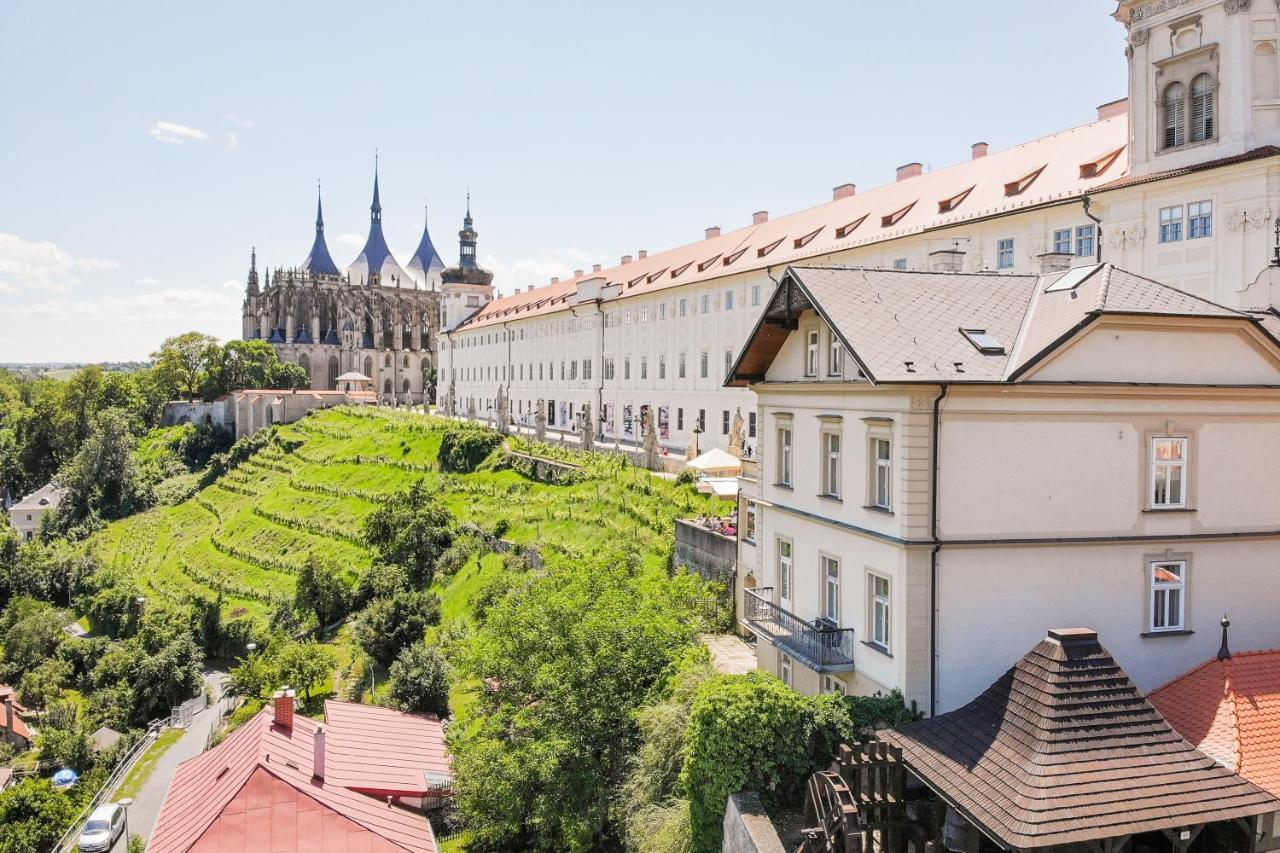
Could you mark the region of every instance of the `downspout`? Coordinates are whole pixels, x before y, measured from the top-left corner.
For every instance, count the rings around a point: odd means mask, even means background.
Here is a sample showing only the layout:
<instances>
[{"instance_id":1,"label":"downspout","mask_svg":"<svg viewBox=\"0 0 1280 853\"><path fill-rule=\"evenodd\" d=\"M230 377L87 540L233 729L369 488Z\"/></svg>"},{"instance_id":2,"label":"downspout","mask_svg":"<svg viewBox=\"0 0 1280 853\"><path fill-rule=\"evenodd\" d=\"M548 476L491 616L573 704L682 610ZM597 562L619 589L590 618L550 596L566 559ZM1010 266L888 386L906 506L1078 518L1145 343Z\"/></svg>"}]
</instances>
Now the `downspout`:
<instances>
[{"instance_id":1,"label":"downspout","mask_svg":"<svg viewBox=\"0 0 1280 853\"><path fill-rule=\"evenodd\" d=\"M1102 220L1091 213L1091 199L1087 194L1082 197L1083 210L1087 218L1091 219L1097 226L1096 263L1102 263L1102 239L1103 235Z\"/></svg>"},{"instance_id":2,"label":"downspout","mask_svg":"<svg viewBox=\"0 0 1280 853\"><path fill-rule=\"evenodd\" d=\"M514 378L514 365L511 357L512 347L512 335L509 325L510 321L504 321L503 326L507 344L506 385L507 404L508 408L506 415L508 422L514 420L511 415L510 408L510 386ZM505 423L502 428L504 430L509 426Z\"/></svg>"},{"instance_id":3,"label":"downspout","mask_svg":"<svg viewBox=\"0 0 1280 853\"><path fill-rule=\"evenodd\" d=\"M592 416L602 424L604 415L603 408L604 367L605 353L605 317L602 305L602 298L598 297L593 301L599 317L600 341L599 351L601 356L598 373L599 377L595 391L597 404ZM599 434L603 439L602 428Z\"/></svg>"},{"instance_id":4,"label":"downspout","mask_svg":"<svg viewBox=\"0 0 1280 853\"><path fill-rule=\"evenodd\" d=\"M942 382L938 396L933 401L932 416L932 458L930 496L930 520L933 545L931 553L930 574L930 686L929 693L930 717L937 714L938 648L938 559L942 546L938 524L938 490L940 474L940 418L941 406L949 390L949 385Z\"/></svg>"}]
</instances>

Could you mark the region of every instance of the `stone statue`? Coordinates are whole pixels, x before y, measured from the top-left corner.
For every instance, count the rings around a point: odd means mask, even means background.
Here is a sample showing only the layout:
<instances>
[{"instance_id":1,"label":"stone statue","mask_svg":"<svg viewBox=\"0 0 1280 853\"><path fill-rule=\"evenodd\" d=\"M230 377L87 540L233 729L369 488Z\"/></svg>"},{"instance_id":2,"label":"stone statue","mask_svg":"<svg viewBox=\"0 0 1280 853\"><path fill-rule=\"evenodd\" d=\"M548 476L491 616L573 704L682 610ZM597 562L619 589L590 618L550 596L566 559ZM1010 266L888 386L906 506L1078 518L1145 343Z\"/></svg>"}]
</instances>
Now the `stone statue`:
<instances>
[{"instance_id":1,"label":"stone statue","mask_svg":"<svg viewBox=\"0 0 1280 853\"><path fill-rule=\"evenodd\" d=\"M583 430L581 436L581 449L588 452L593 451L594 447L595 433L595 424L590 403L586 403L583 407L582 415L583 421Z\"/></svg>"},{"instance_id":2,"label":"stone statue","mask_svg":"<svg viewBox=\"0 0 1280 853\"><path fill-rule=\"evenodd\" d=\"M535 415L535 439L539 442L545 442L546 436L546 407L544 399L538 399Z\"/></svg>"},{"instance_id":3,"label":"stone statue","mask_svg":"<svg viewBox=\"0 0 1280 853\"><path fill-rule=\"evenodd\" d=\"M663 467L660 457L658 440L656 430L655 419L649 411L644 419L644 426L643 447L645 455L645 467L654 471L659 470Z\"/></svg>"},{"instance_id":4,"label":"stone statue","mask_svg":"<svg viewBox=\"0 0 1280 853\"><path fill-rule=\"evenodd\" d=\"M470 398L468 403L467 414L468 419L475 420L477 415L475 400L474 398Z\"/></svg>"},{"instance_id":5,"label":"stone statue","mask_svg":"<svg viewBox=\"0 0 1280 853\"><path fill-rule=\"evenodd\" d=\"M500 385L497 392L496 408L495 410L497 431L501 434L506 436L509 432L509 400L507 392L504 386Z\"/></svg>"},{"instance_id":6,"label":"stone statue","mask_svg":"<svg viewBox=\"0 0 1280 853\"><path fill-rule=\"evenodd\" d=\"M742 458L744 439L744 422L740 407L736 409L731 428L728 446L728 452L735 457Z\"/></svg>"}]
</instances>

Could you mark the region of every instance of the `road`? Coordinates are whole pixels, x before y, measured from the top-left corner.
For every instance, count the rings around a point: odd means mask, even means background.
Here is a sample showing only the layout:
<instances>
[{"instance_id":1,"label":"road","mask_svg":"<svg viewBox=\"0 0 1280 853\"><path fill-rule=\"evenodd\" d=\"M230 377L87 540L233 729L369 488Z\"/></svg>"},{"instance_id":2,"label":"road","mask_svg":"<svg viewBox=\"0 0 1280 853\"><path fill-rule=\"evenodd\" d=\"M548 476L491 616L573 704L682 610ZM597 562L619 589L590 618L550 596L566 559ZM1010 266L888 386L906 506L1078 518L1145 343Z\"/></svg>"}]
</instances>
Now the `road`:
<instances>
[{"instance_id":1,"label":"road","mask_svg":"<svg viewBox=\"0 0 1280 853\"><path fill-rule=\"evenodd\" d=\"M226 673L218 670L208 670L203 675L213 701L205 710L194 716L192 723L175 743L159 757L150 775L139 791L128 811L129 833L149 838L157 819L169 785L178 765L202 752L207 742L210 730L218 719L223 700L222 691L226 681ZM112 853L126 853L127 841L123 833L121 838L113 848Z\"/></svg>"}]
</instances>

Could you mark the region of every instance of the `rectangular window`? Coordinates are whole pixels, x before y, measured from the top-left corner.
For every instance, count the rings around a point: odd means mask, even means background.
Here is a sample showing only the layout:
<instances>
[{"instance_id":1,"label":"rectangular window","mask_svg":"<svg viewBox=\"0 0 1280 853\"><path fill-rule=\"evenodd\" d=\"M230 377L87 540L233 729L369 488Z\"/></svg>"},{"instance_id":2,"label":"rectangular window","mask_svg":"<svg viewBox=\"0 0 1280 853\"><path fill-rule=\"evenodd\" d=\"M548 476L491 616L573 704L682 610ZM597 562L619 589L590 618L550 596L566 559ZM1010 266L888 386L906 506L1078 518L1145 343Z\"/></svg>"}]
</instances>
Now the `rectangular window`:
<instances>
[{"instance_id":1,"label":"rectangular window","mask_svg":"<svg viewBox=\"0 0 1280 853\"><path fill-rule=\"evenodd\" d=\"M624 358L624 374L623 379L629 380L631 376L631 361L629 356Z\"/></svg>"},{"instance_id":2,"label":"rectangular window","mask_svg":"<svg viewBox=\"0 0 1280 853\"><path fill-rule=\"evenodd\" d=\"M1072 229L1068 228L1054 231L1053 238L1054 253L1063 253L1070 254L1072 251Z\"/></svg>"},{"instance_id":3,"label":"rectangular window","mask_svg":"<svg viewBox=\"0 0 1280 853\"><path fill-rule=\"evenodd\" d=\"M722 435L728 435L730 430L730 412L727 410L722 410Z\"/></svg>"},{"instance_id":4,"label":"rectangular window","mask_svg":"<svg viewBox=\"0 0 1280 853\"><path fill-rule=\"evenodd\" d=\"M700 377L704 379L709 377L709 353L705 350L700 353Z\"/></svg>"},{"instance_id":5,"label":"rectangular window","mask_svg":"<svg viewBox=\"0 0 1280 853\"><path fill-rule=\"evenodd\" d=\"M570 380L577 380L578 370L578 365L576 361L570 363Z\"/></svg>"},{"instance_id":6,"label":"rectangular window","mask_svg":"<svg viewBox=\"0 0 1280 853\"><path fill-rule=\"evenodd\" d=\"M751 302L753 307L759 306L761 289L759 285L753 285L751 293Z\"/></svg>"},{"instance_id":7,"label":"rectangular window","mask_svg":"<svg viewBox=\"0 0 1280 853\"><path fill-rule=\"evenodd\" d=\"M724 371L726 378L732 369L733 358L733 354L731 350L726 350L724 353Z\"/></svg>"},{"instance_id":8,"label":"rectangular window","mask_svg":"<svg viewBox=\"0 0 1280 853\"><path fill-rule=\"evenodd\" d=\"M585 380L590 380L592 377L592 359L584 359L582 362L582 375Z\"/></svg>"},{"instance_id":9,"label":"rectangular window","mask_svg":"<svg viewBox=\"0 0 1280 853\"><path fill-rule=\"evenodd\" d=\"M871 604L870 623L869 630L870 642L888 651L890 643L890 579L872 573L869 580Z\"/></svg>"},{"instance_id":10,"label":"rectangular window","mask_svg":"<svg viewBox=\"0 0 1280 853\"><path fill-rule=\"evenodd\" d=\"M806 351L805 376L816 376L818 372L819 354L819 330L812 330L807 333L806 342Z\"/></svg>"},{"instance_id":11,"label":"rectangular window","mask_svg":"<svg viewBox=\"0 0 1280 853\"><path fill-rule=\"evenodd\" d=\"M1184 623L1186 571L1186 561L1169 561L1167 562L1152 562L1151 567L1151 617L1150 628L1152 632L1184 630Z\"/></svg>"},{"instance_id":12,"label":"rectangular window","mask_svg":"<svg viewBox=\"0 0 1280 853\"><path fill-rule=\"evenodd\" d=\"M847 689L843 681L829 675L824 675L823 680L823 693L845 696L847 695Z\"/></svg>"},{"instance_id":13,"label":"rectangular window","mask_svg":"<svg viewBox=\"0 0 1280 853\"><path fill-rule=\"evenodd\" d=\"M667 313L667 304L665 301L659 304L659 319L666 319Z\"/></svg>"},{"instance_id":14,"label":"rectangular window","mask_svg":"<svg viewBox=\"0 0 1280 853\"><path fill-rule=\"evenodd\" d=\"M757 504L753 501L746 501L745 526L743 532L743 540L750 543L754 543L756 538L758 509Z\"/></svg>"},{"instance_id":15,"label":"rectangular window","mask_svg":"<svg viewBox=\"0 0 1280 853\"><path fill-rule=\"evenodd\" d=\"M682 431L684 428L684 412L682 407L677 409L676 422L676 429Z\"/></svg>"},{"instance_id":16,"label":"rectangular window","mask_svg":"<svg viewBox=\"0 0 1280 853\"><path fill-rule=\"evenodd\" d=\"M831 336L829 356L828 372L830 376L840 376L843 372L843 347L839 340L833 332Z\"/></svg>"},{"instance_id":17,"label":"rectangular window","mask_svg":"<svg viewBox=\"0 0 1280 853\"><path fill-rule=\"evenodd\" d=\"M686 361L687 363L686 353L682 351L678 355L678 378L686 378Z\"/></svg>"},{"instance_id":18,"label":"rectangular window","mask_svg":"<svg viewBox=\"0 0 1280 853\"><path fill-rule=\"evenodd\" d=\"M997 247L997 268L1001 270L1008 269L1012 269L1014 265L1014 238L1006 238L998 240Z\"/></svg>"},{"instance_id":19,"label":"rectangular window","mask_svg":"<svg viewBox=\"0 0 1280 853\"><path fill-rule=\"evenodd\" d=\"M907 270L907 258L897 258L892 263L894 270L904 271Z\"/></svg>"},{"instance_id":20,"label":"rectangular window","mask_svg":"<svg viewBox=\"0 0 1280 853\"><path fill-rule=\"evenodd\" d=\"M1188 439L1184 437L1178 438L1158 438L1152 439L1151 474L1151 508L1184 508L1186 504L1186 475Z\"/></svg>"},{"instance_id":21,"label":"rectangular window","mask_svg":"<svg viewBox=\"0 0 1280 853\"><path fill-rule=\"evenodd\" d=\"M624 325L631 325L631 313L630 309L625 309L623 313L623 318Z\"/></svg>"},{"instance_id":22,"label":"rectangular window","mask_svg":"<svg viewBox=\"0 0 1280 853\"><path fill-rule=\"evenodd\" d=\"M700 298L700 311L705 314L710 312L710 298L709 294L703 294Z\"/></svg>"},{"instance_id":23,"label":"rectangular window","mask_svg":"<svg viewBox=\"0 0 1280 853\"><path fill-rule=\"evenodd\" d=\"M874 437L871 441L871 456L874 466L872 496L872 506L879 509L890 510L891 506L892 463L891 458L891 442L888 438Z\"/></svg>"},{"instance_id":24,"label":"rectangular window","mask_svg":"<svg viewBox=\"0 0 1280 853\"><path fill-rule=\"evenodd\" d=\"M784 607L789 606L792 596L792 544L789 540L777 539L777 579L780 602Z\"/></svg>"},{"instance_id":25,"label":"rectangular window","mask_svg":"<svg viewBox=\"0 0 1280 853\"><path fill-rule=\"evenodd\" d=\"M681 317L685 317L687 314L687 298L680 298L678 305L678 315Z\"/></svg>"},{"instance_id":26,"label":"rectangular window","mask_svg":"<svg viewBox=\"0 0 1280 853\"><path fill-rule=\"evenodd\" d=\"M735 293L733 290L727 290L724 294L724 303L725 311L731 311L734 309Z\"/></svg>"},{"instance_id":27,"label":"rectangular window","mask_svg":"<svg viewBox=\"0 0 1280 853\"><path fill-rule=\"evenodd\" d=\"M697 417L697 429L701 432L705 432L706 428L706 414L705 409L699 409Z\"/></svg>"},{"instance_id":28,"label":"rectangular window","mask_svg":"<svg viewBox=\"0 0 1280 853\"><path fill-rule=\"evenodd\" d=\"M1076 228L1076 256L1082 258L1095 257L1096 249L1096 232L1094 224L1093 225L1080 226Z\"/></svg>"},{"instance_id":29,"label":"rectangular window","mask_svg":"<svg viewBox=\"0 0 1280 853\"><path fill-rule=\"evenodd\" d=\"M785 654L781 654L779 660L779 678L788 688L792 687L792 662L789 656Z\"/></svg>"},{"instance_id":30,"label":"rectangular window","mask_svg":"<svg viewBox=\"0 0 1280 853\"><path fill-rule=\"evenodd\" d=\"M1188 239L1206 238L1212 236L1212 201L1207 201L1188 204L1187 209Z\"/></svg>"},{"instance_id":31,"label":"rectangular window","mask_svg":"<svg viewBox=\"0 0 1280 853\"><path fill-rule=\"evenodd\" d=\"M660 354L658 360L658 379L666 379L666 367L665 354Z\"/></svg>"},{"instance_id":32,"label":"rectangular window","mask_svg":"<svg viewBox=\"0 0 1280 853\"><path fill-rule=\"evenodd\" d=\"M824 618L838 625L840 621L840 563L838 559L823 555L821 559L824 582L822 614Z\"/></svg>"},{"instance_id":33,"label":"rectangular window","mask_svg":"<svg viewBox=\"0 0 1280 853\"><path fill-rule=\"evenodd\" d=\"M784 427L778 429L778 484L790 487L792 483L792 431L790 427Z\"/></svg>"},{"instance_id":34,"label":"rectangular window","mask_svg":"<svg viewBox=\"0 0 1280 853\"><path fill-rule=\"evenodd\" d=\"M753 411L748 413L748 438L756 438L757 434L757 413Z\"/></svg>"},{"instance_id":35,"label":"rectangular window","mask_svg":"<svg viewBox=\"0 0 1280 853\"><path fill-rule=\"evenodd\" d=\"M640 310L640 323L647 323L649 319L649 310L648 306L642 306Z\"/></svg>"},{"instance_id":36,"label":"rectangular window","mask_svg":"<svg viewBox=\"0 0 1280 853\"><path fill-rule=\"evenodd\" d=\"M822 436L823 470L823 494L836 498L840 497L841 475L840 459L841 453L841 436L837 433L825 432Z\"/></svg>"},{"instance_id":37,"label":"rectangular window","mask_svg":"<svg viewBox=\"0 0 1280 853\"><path fill-rule=\"evenodd\" d=\"M1183 217L1183 209L1181 205L1177 206L1161 208L1159 212L1160 227L1159 232L1159 242L1164 243L1180 241L1182 237Z\"/></svg>"},{"instance_id":38,"label":"rectangular window","mask_svg":"<svg viewBox=\"0 0 1280 853\"><path fill-rule=\"evenodd\" d=\"M603 368L604 374L604 379L609 380L613 380L615 377L615 363L614 358L610 357L604 359L604 364Z\"/></svg>"},{"instance_id":39,"label":"rectangular window","mask_svg":"<svg viewBox=\"0 0 1280 853\"><path fill-rule=\"evenodd\" d=\"M648 374L647 369L647 356L643 354L640 358L640 379L647 379Z\"/></svg>"}]
</instances>

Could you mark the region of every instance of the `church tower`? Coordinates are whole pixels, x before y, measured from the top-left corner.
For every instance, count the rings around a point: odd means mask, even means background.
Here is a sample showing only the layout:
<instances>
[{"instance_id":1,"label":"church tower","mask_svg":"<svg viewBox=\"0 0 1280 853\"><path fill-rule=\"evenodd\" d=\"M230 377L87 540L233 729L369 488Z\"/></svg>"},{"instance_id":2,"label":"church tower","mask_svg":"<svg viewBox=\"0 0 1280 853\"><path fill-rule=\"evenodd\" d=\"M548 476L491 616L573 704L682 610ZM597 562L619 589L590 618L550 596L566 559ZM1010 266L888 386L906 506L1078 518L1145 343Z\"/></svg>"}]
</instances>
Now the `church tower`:
<instances>
[{"instance_id":1,"label":"church tower","mask_svg":"<svg viewBox=\"0 0 1280 853\"><path fill-rule=\"evenodd\" d=\"M386 242L382 228L382 210L380 200L377 163L375 159L375 171L369 235L361 252L348 268L348 274L352 283L391 287L409 284L412 280L395 259Z\"/></svg>"},{"instance_id":2,"label":"church tower","mask_svg":"<svg viewBox=\"0 0 1280 853\"><path fill-rule=\"evenodd\" d=\"M313 245L307 257L302 264L302 269L307 273L313 276L323 275L337 277L340 273L330 255L325 238L322 205L319 184L317 190L317 216L315 224L316 231Z\"/></svg>"},{"instance_id":3,"label":"church tower","mask_svg":"<svg viewBox=\"0 0 1280 853\"><path fill-rule=\"evenodd\" d=\"M438 291L441 285L440 276L444 269L443 261L433 245L427 224L427 211L424 207L424 230L419 244L407 266L407 271L421 290Z\"/></svg>"},{"instance_id":4,"label":"church tower","mask_svg":"<svg viewBox=\"0 0 1280 853\"><path fill-rule=\"evenodd\" d=\"M493 299L493 273L479 266L477 259L478 234L475 229L470 209L470 199L468 191L466 212L459 235L459 261L457 265L444 270L441 277L443 291L441 327L444 331L452 329L474 314Z\"/></svg>"},{"instance_id":5,"label":"church tower","mask_svg":"<svg viewBox=\"0 0 1280 853\"><path fill-rule=\"evenodd\" d=\"M1131 174L1142 175L1240 155L1263 146L1280 143L1280 67L1277 63L1277 42L1280 37L1280 14L1275 3L1256 0L1120 0L1115 16L1128 30Z\"/></svg>"}]
</instances>

